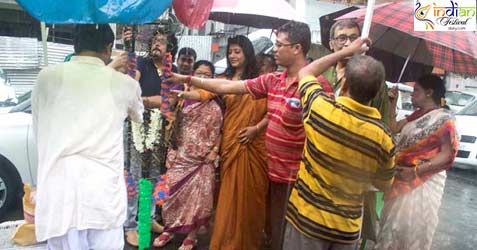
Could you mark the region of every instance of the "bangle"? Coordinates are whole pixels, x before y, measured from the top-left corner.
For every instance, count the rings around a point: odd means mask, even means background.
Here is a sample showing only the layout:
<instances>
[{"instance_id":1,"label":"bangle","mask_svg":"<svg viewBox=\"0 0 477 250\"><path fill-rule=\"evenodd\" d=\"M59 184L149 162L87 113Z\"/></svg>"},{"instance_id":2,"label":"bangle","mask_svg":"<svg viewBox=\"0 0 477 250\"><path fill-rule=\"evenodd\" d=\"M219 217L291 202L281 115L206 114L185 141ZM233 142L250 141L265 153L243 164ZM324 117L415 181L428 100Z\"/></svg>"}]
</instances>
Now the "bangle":
<instances>
[{"instance_id":1,"label":"bangle","mask_svg":"<svg viewBox=\"0 0 477 250\"><path fill-rule=\"evenodd\" d=\"M203 86L204 78L200 78L200 87L202 87Z\"/></svg>"},{"instance_id":2,"label":"bangle","mask_svg":"<svg viewBox=\"0 0 477 250\"><path fill-rule=\"evenodd\" d=\"M416 165L415 169L414 167L414 175L416 179L418 176L418 169L419 165Z\"/></svg>"},{"instance_id":3,"label":"bangle","mask_svg":"<svg viewBox=\"0 0 477 250\"><path fill-rule=\"evenodd\" d=\"M189 75L187 76L186 77L186 83L190 84L191 82L192 77Z\"/></svg>"}]
</instances>

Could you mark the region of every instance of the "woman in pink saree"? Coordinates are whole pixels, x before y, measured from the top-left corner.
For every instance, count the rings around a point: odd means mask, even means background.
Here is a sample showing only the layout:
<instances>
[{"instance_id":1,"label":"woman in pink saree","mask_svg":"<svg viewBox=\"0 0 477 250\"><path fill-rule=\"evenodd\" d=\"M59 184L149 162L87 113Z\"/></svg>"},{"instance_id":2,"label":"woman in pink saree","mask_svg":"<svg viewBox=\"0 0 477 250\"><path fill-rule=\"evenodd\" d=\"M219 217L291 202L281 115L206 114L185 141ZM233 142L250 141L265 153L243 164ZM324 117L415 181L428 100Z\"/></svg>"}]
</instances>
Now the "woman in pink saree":
<instances>
[{"instance_id":1,"label":"woman in pink saree","mask_svg":"<svg viewBox=\"0 0 477 250\"><path fill-rule=\"evenodd\" d=\"M162 215L164 226L164 232L154 242L154 247L163 247L173 238L175 233L188 234L179 250L189 250L195 247L197 243L196 235L198 230L207 227L212 213L215 176L215 171L218 161L218 154L223 117L221 108L217 100L213 99L206 102L202 102L186 100L177 117L178 129L173 132L172 145L168 152L166 165L167 169L166 176L166 182L169 189L169 195L163 206ZM213 75L214 69L213 65L207 61L198 61L194 66L194 76L205 77L209 78Z\"/></svg>"},{"instance_id":2,"label":"woman in pink saree","mask_svg":"<svg viewBox=\"0 0 477 250\"><path fill-rule=\"evenodd\" d=\"M453 115L449 111L442 107L441 101L445 96L445 82L435 75L427 75L420 78L416 83L412 97L412 101L417 110L407 118L396 123L395 116L395 95L396 91L392 91L392 98L390 126L393 132L400 132L397 147L397 152L395 161L397 172L392 188L385 195L384 207L380 223L380 229L375 250L427 250L431 248L433 235L438 223L438 213L444 191L447 170L452 166L457 150L458 142Z\"/></svg>"}]
</instances>

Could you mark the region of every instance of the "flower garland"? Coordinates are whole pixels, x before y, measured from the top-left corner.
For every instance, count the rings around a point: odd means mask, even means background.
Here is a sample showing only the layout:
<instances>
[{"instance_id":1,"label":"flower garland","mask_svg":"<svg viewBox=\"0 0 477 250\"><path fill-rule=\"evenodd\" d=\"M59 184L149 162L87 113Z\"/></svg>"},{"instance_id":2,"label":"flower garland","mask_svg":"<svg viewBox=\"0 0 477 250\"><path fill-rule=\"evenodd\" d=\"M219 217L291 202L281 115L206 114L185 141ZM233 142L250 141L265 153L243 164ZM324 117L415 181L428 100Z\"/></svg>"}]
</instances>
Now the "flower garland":
<instances>
[{"instance_id":1,"label":"flower garland","mask_svg":"<svg viewBox=\"0 0 477 250\"><path fill-rule=\"evenodd\" d=\"M152 109L150 112L150 120L146 134L145 120L144 123L131 122L131 127L134 147L138 152L143 153L147 151L153 150L155 145L159 142L161 135L160 131L162 128L162 122L161 113L159 109Z\"/></svg>"},{"instance_id":2,"label":"flower garland","mask_svg":"<svg viewBox=\"0 0 477 250\"><path fill-rule=\"evenodd\" d=\"M144 126L146 122L142 123L131 122L131 127L134 147L138 152L143 153L147 151L153 150L155 145L159 142L161 136L160 129L162 129L162 124L161 113L160 109L151 109L150 116L150 121L147 127ZM162 81L165 82L167 78L172 75L172 54L167 52L163 59L163 64L159 72L158 72ZM135 64L131 63L131 68L135 67ZM145 135L147 129L147 137ZM133 58L135 61L136 57Z\"/></svg>"}]
</instances>

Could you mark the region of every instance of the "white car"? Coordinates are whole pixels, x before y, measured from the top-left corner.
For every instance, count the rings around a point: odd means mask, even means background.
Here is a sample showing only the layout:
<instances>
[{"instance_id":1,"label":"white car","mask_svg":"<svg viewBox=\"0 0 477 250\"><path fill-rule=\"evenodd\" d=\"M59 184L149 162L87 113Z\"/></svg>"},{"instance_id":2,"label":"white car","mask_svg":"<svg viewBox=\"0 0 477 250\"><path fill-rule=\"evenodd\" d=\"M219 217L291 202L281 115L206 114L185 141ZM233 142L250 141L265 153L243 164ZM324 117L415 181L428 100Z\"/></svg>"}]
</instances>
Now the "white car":
<instances>
[{"instance_id":1,"label":"white car","mask_svg":"<svg viewBox=\"0 0 477 250\"><path fill-rule=\"evenodd\" d=\"M4 71L0 68L0 110L8 108L16 105L17 103L16 93L14 89L10 84L10 82L7 77Z\"/></svg>"},{"instance_id":2,"label":"white car","mask_svg":"<svg viewBox=\"0 0 477 250\"><path fill-rule=\"evenodd\" d=\"M470 89L466 90L447 90L446 93L446 103L449 107L451 111L458 112L477 99L477 90L473 90Z\"/></svg>"},{"instance_id":3,"label":"white car","mask_svg":"<svg viewBox=\"0 0 477 250\"><path fill-rule=\"evenodd\" d=\"M476 128L477 120L477 100L474 100L472 103L460 111L455 115L456 119L456 125L457 131L460 137L459 149L456 157L454 166L465 168L477 168L477 132Z\"/></svg>"},{"instance_id":4,"label":"white car","mask_svg":"<svg viewBox=\"0 0 477 250\"><path fill-rule=\"evenodd\" d=\"M9 209L15 207L20 200L23 193L23 183L29 183L36 186L37 165L36 148L33 138L32 128L31 103L29 99L15 106L9 113L0 114L0 217L4 216Z\"/></svg>"}]
</instances>

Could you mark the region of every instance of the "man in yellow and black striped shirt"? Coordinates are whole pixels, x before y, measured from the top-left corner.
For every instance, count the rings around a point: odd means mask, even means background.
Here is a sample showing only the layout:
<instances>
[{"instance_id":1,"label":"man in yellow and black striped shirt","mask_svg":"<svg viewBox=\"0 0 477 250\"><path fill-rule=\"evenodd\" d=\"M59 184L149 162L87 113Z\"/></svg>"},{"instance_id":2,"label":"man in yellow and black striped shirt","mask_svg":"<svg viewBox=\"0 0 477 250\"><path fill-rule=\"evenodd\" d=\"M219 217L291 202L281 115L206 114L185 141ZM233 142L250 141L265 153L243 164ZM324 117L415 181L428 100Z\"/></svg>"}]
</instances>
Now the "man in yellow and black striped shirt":
<instances>
[{"instance_id":1,"label":"man in yellow and black striped shirt","mask_svg":"<svg viewBox=\"0 0 477 250\"><path fill-rule=\"evenodd\" d=\"M304 125L306 136L306 143L296 183L291 193L286 216L288 222L285 234L284 250L339 249L353 249L360 236L363 210L363 195L372 185L380 189L385 189L391 186L394 174L394 145L390 132L380 120L381 116L378 110L369 106L384 81L384 67L381 63L368 56L355 55L347 63L343 88L343 95L334 99L327 96L314 76L318 75L341 59L350 57L355 53L361 53L367 50L367 39L358 39L346 48L318 60L302 69L299 74L300 80L299 87L303 109Z\"/></svg>"}]
</instances>

